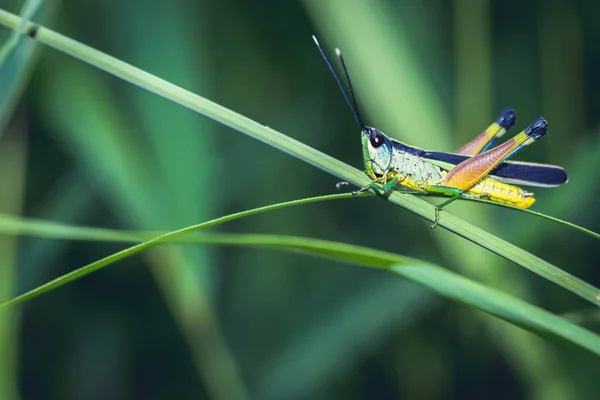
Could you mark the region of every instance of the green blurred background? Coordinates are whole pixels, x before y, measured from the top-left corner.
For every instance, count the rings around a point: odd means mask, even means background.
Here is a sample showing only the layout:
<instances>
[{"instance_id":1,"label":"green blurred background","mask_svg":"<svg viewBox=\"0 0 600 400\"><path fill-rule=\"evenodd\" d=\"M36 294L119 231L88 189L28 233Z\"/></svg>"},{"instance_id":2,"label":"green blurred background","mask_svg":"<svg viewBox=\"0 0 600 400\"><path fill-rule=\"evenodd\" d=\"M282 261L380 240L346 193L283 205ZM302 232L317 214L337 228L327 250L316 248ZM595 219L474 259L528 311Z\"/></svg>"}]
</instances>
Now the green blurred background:
<instances>
[{"instance_id":1,"label":"green blurred background","mask_svg":"<svg viewBox=\"0 0 600 400\"><path fill-rule=\"evenodd\" d=\"M597 398L600 363L588 353L555 344L384 273L291 254L243 248L165 246L110 267L0 315L0 399L256 399L531 398L536 399ZM561 189L538 189L534 209L598 231L600 86L600 4L591 0L497 0L356 1L308 0L302 2L222 0L86 0L58 2L47 0L33 20L217 102L359 168L362 161L358 127L310 37L315 33L332 59L337 46L344 51L365 120L395 138L423 148L451 152L483 130L506 105L517 110L517 131L542 114L550 123L548 137L519 154L518 159L566 166L571 181ZM170 230L262 205L335 192L335 178L235 131L25 38L0 71L0 168L0 211L9 214L106 228ZM354 243L432 261L558 314L569 314L590 329L599 331L598 317L584 301L533 274L443 230L430 231L428 222L373 197L293 207L224 225L217 231L298 235ZM598 244L591 238L534 216L471 202L458 202L448 210L598 286ZM117 245L0 236L0 301L123 248ZM1 7L18 14L23 1L1 0ZM1 29L3 44L10 31Z\"/></svg>"}]
</instances>

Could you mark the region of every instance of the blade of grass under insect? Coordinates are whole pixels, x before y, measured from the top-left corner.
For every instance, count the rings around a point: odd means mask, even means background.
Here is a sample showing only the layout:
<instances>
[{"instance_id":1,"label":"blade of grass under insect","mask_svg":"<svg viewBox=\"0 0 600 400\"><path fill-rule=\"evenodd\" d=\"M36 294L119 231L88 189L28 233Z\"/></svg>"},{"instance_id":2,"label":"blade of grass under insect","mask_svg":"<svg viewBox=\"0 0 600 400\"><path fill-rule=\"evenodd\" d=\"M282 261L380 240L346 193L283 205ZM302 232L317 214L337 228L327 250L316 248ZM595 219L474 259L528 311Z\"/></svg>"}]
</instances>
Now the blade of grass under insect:
<instances>
[{"instance_id":1,"label":"blade of grass under insect","mask_svg":"<svg viewBox=\"0 0 600 400\"><path fill-rule=\"evenodd\" d=\"M489 287L476 283L430 263L377 250L347 244L307 238L277 235L243 234L206 234L189 238L192 243L201 244L246 246L275 249L310 255L362 266L388 270L426 287L442 295L491 314L544 337L573 344L600 356L600 337L559 317L526 302ZM185 235L198 230L200 225L196 225L162 235L118 252L73 271L0 305L0 311L9 308L80 278L123 259L161 244L176 242ZM144 236L132 232L130 238L137 236L142 241ZM94 228L86 228L88 235ZM114 239L123 238L118 233ZM107 234L105 229L102 235ZM70 227L75 230L79 228Z\"/></svg>"},{"instance_id":2,"label":"blade of grass under insect","mask_svg":"<svg viewBox=\"0 0 600 400\"><path fill-rule=\"evenodd\" d=\"M360 171L345 164L336 159L299 142L274 130L137 68L41 26L29 23L25 29L26 33L41 42L106 71L118 77L177 103L296 157L333 175L358 186L363 186L370 183L369 179ZM443 210L440 216L439 225L454 233L522 266L569 290L595 305L600 305L600 290L543 260ZM390 201L432 222L435 208L430 204L413 196L395 193L388 197ZM15 15L0 9L0 23L14 30L22 20Z\"/></svg>"}]
</instances>

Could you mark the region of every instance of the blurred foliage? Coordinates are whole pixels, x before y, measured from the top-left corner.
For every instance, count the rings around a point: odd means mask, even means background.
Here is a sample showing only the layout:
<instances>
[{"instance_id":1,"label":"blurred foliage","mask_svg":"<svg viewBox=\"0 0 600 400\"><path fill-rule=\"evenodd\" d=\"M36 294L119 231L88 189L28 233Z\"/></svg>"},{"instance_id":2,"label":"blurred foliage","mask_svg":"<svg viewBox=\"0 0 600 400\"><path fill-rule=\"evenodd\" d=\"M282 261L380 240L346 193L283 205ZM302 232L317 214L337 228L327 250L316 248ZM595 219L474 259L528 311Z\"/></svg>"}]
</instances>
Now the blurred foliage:
<instances>
[{"instance_id":1,"label":"blurred foliage","mask_svg":"<svg viewBox=\"0 0 600 400\"><path fill-rule=\"evenodd\" d=\"M437 300L428 292L382 273L289 254L235 248L217 249L172 246L129 260L51 293L13 312L0 315L0 397L5 398L164 398L428 398L471 397L595 398L600 370L596 359L576 349L565 348L450 302ZM507 104L517 109L519 129L541 114L551 123L549 136L519 155L519 159L565 165L571 182L562 188L537 191L536 209L599 231L600 220L594 198L600 187L593 171L600 157L598 79L600 34L597 22L600 5L590 0L508 1L474 0L378 1L307 0L303 2L184 0L165 2L133 0L58 2L46 0L34 20L213 100L358 167L362 159L357 127L309 36L316 33L330 55L335 45L343 49L366 121L394 137L420 147L450 151L481 131ZM38 57L22 57L31 40L24 39L1 68L3 116L12 116L0 139L3 172L0 205L2 212L102 227L141 229L174 229L247 208L335 191L335 179L301 162L48 48ZM426 221L375 199L357 199L282 210L225 225L223 231L300 235L359 244L433 261L558 313L576 312L588 306L581 299L467 242L440 230L431 232ZM450 206L452 211L593 284L600 285L594 239L540 219L499 208L466 202ZM122 248L114 244L90 244L2 237L0 301ZM8 89L25 83L13 73L33 68L25 93ZM0 7L19 13L22 1L2 0ZM3 44L11 33L1 30Z\"/></svg>"}]
</instances>

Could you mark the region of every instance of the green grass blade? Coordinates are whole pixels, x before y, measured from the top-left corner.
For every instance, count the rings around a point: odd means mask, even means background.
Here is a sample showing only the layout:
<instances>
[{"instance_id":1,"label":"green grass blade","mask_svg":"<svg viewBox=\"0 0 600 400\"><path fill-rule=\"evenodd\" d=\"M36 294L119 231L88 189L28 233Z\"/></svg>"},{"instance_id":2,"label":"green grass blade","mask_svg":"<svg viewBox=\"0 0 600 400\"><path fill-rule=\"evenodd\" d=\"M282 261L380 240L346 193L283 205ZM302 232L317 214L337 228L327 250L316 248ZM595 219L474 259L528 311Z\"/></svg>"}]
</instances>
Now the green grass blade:
<instances>
[{"instance_id":1,"label":"green grass blade","mask_svg":"<svg viewBox=\"0 0 600 400\"><path fill-rule=\"evenodd\" d=\"M345 164L336 159L219 105L112 57L50 30L33 24L28 24L25 30L41 42L73 56L110 73L204 115L300 159L329 173L358 186L363 186L369 183L369 179L360 171ZM526 268L569 290L595 305L600 305L600 290L543 260L515 246L444 211L440 216L439 225L460 236ZM434 215L434 206L414 196L395 193L388 197L390 201L432 222ZM15 29L22 20L16 15L0 10L0 23Z\"/></svg>"},{"instance_id":2,"label":"green grass blade","mask_svg":"<svg viewBox=\"0 0 600 400\"><path fill-rule=\"evenodd\" d=\"M283 250L364 266L392 271L412 281L422 285L442 295L484 311L544 337L573 344L600 356L600 337L559 317L537 307L499 291L474 282L430 263L377 250L347 244L307 238L276 235L244 234L207 234L192 238L193 243L245 246ZM131 247L89 264L0 305L0 310L9 308L89 274L122 259L164 243L170 242L199 228L195 226L175 231ZM130 237L132 241L136 234L132 233Z\"/></svg>"},{"instance_id":3,"label":"green grass blade","mask_svg":"<svg viewBox=\"0 0 600 400\"><path fill-rule=\"evenodd\" d=\"M6 215L0 219L0 231L5 234L18 235L26 235L40 237L80 240L110 241L123 242L145 242L114 254L45 284L14 299L1 305L0 309L18 304L36 296L59 287L69 282L121 259L127 257L164 242L178 239L186 234L204 229L226 222L264 212L271 211L295 205L308 204L321 201L332 200L352 197L352 194L338 194L340 195L321 196L292 201L261 207L232 214L199 224L168 233L148 232L137 233L119 232L105 229L87 228L80 228L65 224L36 220L25 220Z\"/></svg>"},{"instance_id":4,"label":"green grass blade","mask_svg":"<svg viewBox=\"0 0 600 400\"><path fill-rule=\"evenodd\" d=\"M151 231L134 233L123 231L117 231L108 229L76 227L72 225L36 219L15 217L11 215L0 215L0 233L7 235L20 235L58 239L102 241L113 242L135 242L148 240L160 235L168 235L164 232ZM319 196L284 202L252 209L228 215L186 228L182 231L191 232L209 228L223 223L269 211L273 211L289 207L325 201L347 199L354 198L350 193L333 195ZM367 197L371 194L361 194L360 197ZM190 243L188 240L183 243Z\"/></svg>"},{"instance_id":5,"label":"green grass blade","mask_svg":"<svg viewBox=\"0 0 600 400\"><path fill-rule=\"evenodd\" d=\"M600 337L571 323L564 319L542 310L537 307L499 291L469 280L442 268L405 265L399 265L392 266L393 271L412 281L426 285L427 287L444 296L470 305L544 337L557 338L577 337L577 344L597 354L600 349L598 346Z\"/></svg>"}]
</instances>

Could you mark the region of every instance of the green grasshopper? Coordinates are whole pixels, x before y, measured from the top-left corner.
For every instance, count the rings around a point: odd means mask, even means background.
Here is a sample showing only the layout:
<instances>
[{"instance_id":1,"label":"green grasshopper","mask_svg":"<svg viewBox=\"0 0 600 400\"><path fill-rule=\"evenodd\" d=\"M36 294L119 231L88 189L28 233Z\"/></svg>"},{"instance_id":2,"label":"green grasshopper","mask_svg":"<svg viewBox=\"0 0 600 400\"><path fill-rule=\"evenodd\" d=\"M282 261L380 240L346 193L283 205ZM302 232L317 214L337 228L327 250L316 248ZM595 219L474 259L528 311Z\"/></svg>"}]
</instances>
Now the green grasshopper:
<instances>
[{"instance_id":1,"label":"green grasshopper","mask_svg":"<svg viewBox=\"0 0 600 400\"><path fill-rule=\"evenodd\" d=\"M505 204L520 208L529 208L535 201L533 194L515 185L524 185L538 187L555 187L567 183L568 179L566 172L562 167L553 165L506 161L523 148L544 136L547 132L547 121L540 116L531 125L508 141L492 149L493 143L507 132L514 124L516 120L515 112L509 108L505 109L495 122L473 140L452 153L429 151L410 146L390 138L378 129L364 125L360 116L349 74L340 50L336 48L336 53L341 63L349 91L350 98L346 93L340 80L315 37L312 36L322 56L335 79L361 130L361 135L365 172L373 181L368 185L353 193L353 196L365 191L372 190L387 197L393 190L404 189L403 192L422 194L440 194L451 198L436 206L434 222L431 228L435 228L439 220L439 211L446 206L459 198L482 199ZM338 187L348 182L341 182Z\"/></svg>"}]
</instances>

